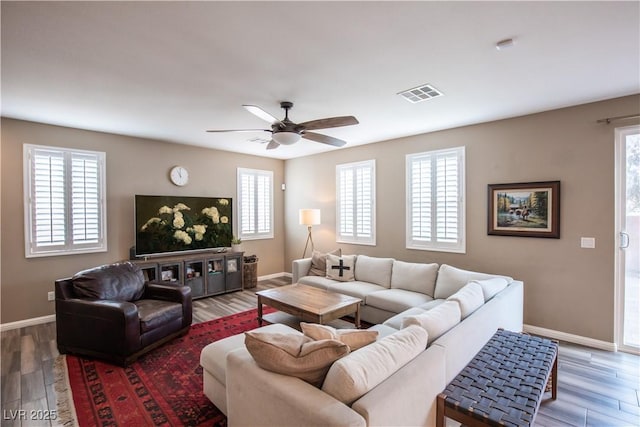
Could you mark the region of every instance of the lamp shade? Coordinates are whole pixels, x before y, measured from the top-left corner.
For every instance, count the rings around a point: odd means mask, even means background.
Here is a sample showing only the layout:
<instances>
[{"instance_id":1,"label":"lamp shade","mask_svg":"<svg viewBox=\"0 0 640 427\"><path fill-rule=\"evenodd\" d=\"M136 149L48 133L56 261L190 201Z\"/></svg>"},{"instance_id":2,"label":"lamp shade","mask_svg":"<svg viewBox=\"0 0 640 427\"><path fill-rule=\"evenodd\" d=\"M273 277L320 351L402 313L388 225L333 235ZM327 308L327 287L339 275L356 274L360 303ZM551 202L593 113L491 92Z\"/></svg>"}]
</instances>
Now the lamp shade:
<instances>
[{"instance_id":1,"label":"lamp shade","mask_svg":"<svg viewBox=\"0 0 640 427\"><path fill-rule=\"evenodd\" d=\"M317 225L321 223L320 209L299 209L299 222L301 225L305 225L309 226L312 225Z\"/></svg>"}]
</instances>

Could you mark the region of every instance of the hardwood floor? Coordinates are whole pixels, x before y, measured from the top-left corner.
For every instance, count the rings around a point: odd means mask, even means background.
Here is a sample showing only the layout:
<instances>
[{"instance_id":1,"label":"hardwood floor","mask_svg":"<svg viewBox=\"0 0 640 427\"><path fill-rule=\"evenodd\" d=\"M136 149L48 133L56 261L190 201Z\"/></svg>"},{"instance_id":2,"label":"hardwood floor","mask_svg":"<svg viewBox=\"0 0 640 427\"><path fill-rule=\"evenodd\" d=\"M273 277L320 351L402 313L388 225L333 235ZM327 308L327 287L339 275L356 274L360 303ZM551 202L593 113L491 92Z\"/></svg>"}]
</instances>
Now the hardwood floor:
<instances>
[{"instance_id":1,"label":"hardwood floor","mask_svg":"<svg viewBox=\"0 0 640 427\"><path fill-rule=\"evenodd\" d=\"M543 402L536 418L535 426L640 426L640 357L628 354L608 352L567 343L560 343L558 398L555 402L549 399ZM55 339L55 322L1 332L1 426L43 426L58 425L49 421L28 419L31 412L56 410L56 403L53 387L54 361L58 355ZM255 291L291 283L289 277L259 281L257 288L194 301L194 323L203 322L256 307Z\"/></svg>"}]
</instances>

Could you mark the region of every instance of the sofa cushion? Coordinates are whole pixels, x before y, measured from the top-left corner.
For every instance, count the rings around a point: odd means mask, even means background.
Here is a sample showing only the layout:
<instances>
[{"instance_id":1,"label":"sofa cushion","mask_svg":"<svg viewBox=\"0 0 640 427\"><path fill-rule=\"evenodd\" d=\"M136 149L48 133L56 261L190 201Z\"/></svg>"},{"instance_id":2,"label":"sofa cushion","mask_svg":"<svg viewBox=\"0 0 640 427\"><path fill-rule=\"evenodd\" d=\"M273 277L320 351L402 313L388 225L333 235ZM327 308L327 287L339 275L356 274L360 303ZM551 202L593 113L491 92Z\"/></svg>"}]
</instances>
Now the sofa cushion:
<instances>
[{"instance_id":1,"label":"sofa cushion","mask_svg":"<svg viewBox=\"0 0 640 427\"><path fill-rule=\"evenodd\" d=\"M315 341L303 335L261 332L245 332L245 344L247 349L257 363L262 369L286 375L297 377L317 387L321 386L328 370L333 362L349 353L349 346L339 341L330 339Z\"/></svg>"},{"instance_id":2,"label":"sofa cushion","mask_svg":"<svg viewBox=\"0 0 640 427\"><path fill-rule=\"evenodd\" d=\"M398 288L421 293L432 296L434 295L435 284L438 271L438 264L434 263L429 264L417 263L412 263L394 260L391 281L391 288Z\"/></svg>"},{"instance_id":3,"label":"sofa cushion","mask_svg":"<svg viewBox=\"0 0 640 427\"><path fill-rule=\"evenodd\" d=\"M436 299L438 300L433 300L420 305L417 307L426 310L431 310L431 309L436 307L446 301L447 300L440 299Z\"/></svg>"},{"instance_id":4,"label":"sofa cushion","mask_svg":"<svg viewBox=\"0 0 640 427\"><path fill-rule=\"evenodd\" d=\"M130 262L122 262L97 267L79 272L72 277L72 281L75 294L81 298L87 298L104 300L127 301L133 301L141 298L144 292L145 281L144 276L140 268L136 265Z\"/></svg>"},{"instance_id":5,"label":"sofa cushion","mask_svg":"<svg viewBox=\"0 0 640 427\"><path fill-rule=\"evenodd\" d=\"M356 260L356 255L349 255L337 256L329 254L328 253L326 263L326 276L327 278L343 282L354 280L354 272Z\"/></svg>"},{"instance_id":6,"label":"sofa cushion","mask_svg":"<svg viewBox=\"0 0 640 427\"><path fill-rule=\"evenodd\" d=\"M410 291L402 289L387 289L367 294L365 301L366 305L378 308L395 313L399 313L410 308L423 304L432 300L430 296L422 293Z\"/></svg>"},{"instance_id":7,"label":"sofa cushion","mask_svg":"<svg viewBox=\"0 0 640 427\"><path fill-rule=\"evenodd\" d=\"M315 276L305 276L300 278L299 278L297 283L311 286L328 291L329 285L336 283L336 281L325 277Z\"/></svg>"},{"instance_id":8,"label":"sofa cushion","mask_svg":"<svg viewBox=\"0 0 640 427\"><path fill-rule=\"evenodd\" d=\"M317 276L326 277L326 258L327 254L339 256L341 255L341 249L339 248L327 253L322 253L318 251L314 250L312 253L311 262L311 266L309 270L308 275L313 276Z\"/></svg>"},{"instance_id":9,"label":"sofa cushion","mask_svg":"<svg viewBox=\"0 0 640 427\"><path fill-rule=\"evenodd\" d=\"M337 340L349 346L350 350L354 351L371 343L375 342L378 336L378 332L374 330L348 329L337 329L327 325L323 325L312 323L301 322L300 326L304 335L316 340L330 339Z\"/></svg>"},{"instance_id":10,"label":"sofa cushion","mask_svg":"<svg viewBox=\"0 0 640 427\"><path fill-rule=\"evenodd\" d=\"M459 303L461 314L461 318L464 319L484 304L484 297L482 287L476 282L470 282L448 298L447 301L455 301Z\"/></svg>"},{"instance_id":11,"label":"sofa cushion","mask_svg":"<svg viewBox=\"0 0 640 427\"><path fill-rule=\"evenodd\" d=\"M373 283L388 288L391 286L391 282L392 270L394 259L390 258L385 258L371 257L363 255L358 255L355 268L355 280L359 281Z\"/></svg>"},{"instance_id":12,"label":"sofa cushion","mask_svg":"<svg viewBox=\"0 0 640 427\"><path fill-rule=\"evenodd\" d=\"M150 331L167 324L173 320L182 318L182 304L178 303L160 300L141 299L141 300L131 302L138 307L138 314L140 321L140 332L143 333Z\"/></svg>"},{"instance_id":13,"label":"sofa cushion","mask_svg":"<svg viewBox=\"0 0 640 427\"><path fill-rule=\"evenodd\" d=\"M506 276L495 275L477 272L469 271L453 267L446 264L442 264L439 269L435 287L434 298L437 299L445 299L452 295L469 282L473 280L483 280L497 277L501 277L510 282L514 279Z\"/></svg>"},{"instance_id":14,"label":"sofa cushion","mask_svg":"<svg viewBox=\"0 0 640 427\"><path fill-rule=\"evenodd\" d=\"M387 288L367 282L352 281L350 282L335 282L327 286L327 289L333 292L340 293L362 299L363 303L365 302L367 295L377 291L385 290Z\"/></svg>"},{"instance_id":15,"label":"sofa cushion","mask_svg":"<svg viewBox=\"0 0 640 427\"><path fill-rule=\"evenodd\" d=\"M383 325L391 327L397 330L402 329L402 323L404 318L408 316L423 314L426 310L416 307L413 307L387 319L383 324Z\"/></svg>"},{"instance_id":16,"label":"sofa cushion","mask_svg":"<svg viewBox=\"0 0 640 427\"><path fill-rule=\"evenodd\" d=\"M492 298L498 293L505 289L508 284L507 279L500 277L490 279L482 280L475 280L470 283L476 283L480 285L482 289L483 295L485 302Z\"/></svg>"},{"instance_id":17,"label":"sofa cushion","mask_svg":"<svg viewBox=\"0 0 640 427\"><path fill-rule=\"evenodd\" d=\"M409 316L405 316L402 322L402 329L406 328L412 325L416 325L420 326L426 330L429 336L429 344L445 333L456 325L461 322L461 311L458 303L454 301L446 301L436 307L421 314Z\"/></svg>"},{"instance_id":18,"label":"sofa cushion","mask_svg":"<svg viewBox=\"0 0 640 427\"><path fill-rule=\"evenodd\" d=\"M204 347L200 355L200 365L223 385L226 385L226 357L228 353L245 347L244 343L245 335L240 333L211 343ZM254 330L259 332L282 333L290 333L302 335L299 331L282 324L270 324Z\"/></svg>"},{"instance_id":19,"label":"sofa cushion","mask_svg":"<svg viewBox=\"0 0 640 427\"><path fill-rule=\"evenodd\" d=\"M378 341L350 354L334 363L327 374L322 390L345 404L349 405L372 389L413 359L426 348L428 337L426 331L419 327L413 326L387 336Z\"/></svg>"}]
</instances>

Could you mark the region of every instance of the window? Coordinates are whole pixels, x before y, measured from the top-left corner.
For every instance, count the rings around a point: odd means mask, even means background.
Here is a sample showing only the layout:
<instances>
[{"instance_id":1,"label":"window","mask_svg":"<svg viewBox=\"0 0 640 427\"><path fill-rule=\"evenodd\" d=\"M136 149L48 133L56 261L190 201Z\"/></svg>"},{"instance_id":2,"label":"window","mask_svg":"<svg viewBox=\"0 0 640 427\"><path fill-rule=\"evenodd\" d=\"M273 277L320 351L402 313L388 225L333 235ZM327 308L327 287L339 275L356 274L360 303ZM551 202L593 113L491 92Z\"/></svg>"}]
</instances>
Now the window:
<instances>
[{"instance_id":1,"label":"window","mask_svg":"<svg viewBox=\"0 0 640 427\"><path fill-rule=\"evenodd\" d=\"M336 189L337 211L336 234L338 242L371 245L376 245L375 234L375 159L361 162L338 165L336 167Z\"/></svg>"},{"instance_id":2,"label":"window","mask_svg":"<svg viewBox=\"0 0 640 427\"><path fill-rule=\"evenodd\" d=\"M273 238L273 171L268 171L238 168L237 175L237 184L239 219L238 225L239 229L238 234L240 238L249 240L254 239L260 239Z\"/></svg>"},{"instance_id":3,"label":"window","mask_svg":"<svg viewBox=\"0 0 640 427\"><path fill-rule=\"evenodd\" d=\"M408 249L415 249L465 253L465 226L464 161L465 149L463 147L406 155L406 185L407 197L406 244Z\"/></svg>"},{"instance_id":4,"label":"window","mask_svg":"<svg viewBox=\"0 0 640 427\"><path fill-rule=\"evenodd\" d=\"M24 192L25 214L25 257L34 257L96 252L107 251L106 231L105 172L105 153L43 146L24 145Z\"/></svg>"}]
</instances>

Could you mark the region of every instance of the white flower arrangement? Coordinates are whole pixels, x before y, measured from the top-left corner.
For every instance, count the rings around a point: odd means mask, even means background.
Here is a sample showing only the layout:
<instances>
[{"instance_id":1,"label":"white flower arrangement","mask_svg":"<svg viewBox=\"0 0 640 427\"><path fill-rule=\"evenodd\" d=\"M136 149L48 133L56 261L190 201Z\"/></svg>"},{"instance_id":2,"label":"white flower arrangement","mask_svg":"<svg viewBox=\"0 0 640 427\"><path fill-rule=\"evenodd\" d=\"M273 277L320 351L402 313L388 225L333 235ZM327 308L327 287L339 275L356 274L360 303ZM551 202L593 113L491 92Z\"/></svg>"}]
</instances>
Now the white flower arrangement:
<instances>
[{"instance_id":1,"label":"white flower arrangement","mask_svg":"<svg viewBox=\"0 0 640 427\"><path fill-rule=\"evenodd\" d=\"M210 218L214 224L216 224L220 222L220 215L218 209L215 207L210 207L202 209L202 213Z\"/></svg>"},{"instance_id":2,"label":"white flower arrangement","mask_svg":"<svg viewBox=\"0 0 640 427\"><path fill-rule=\"evenodd\" d=\"M149 245L142 250L151 253L195 249L205 249L223 246L219 244L224 242L228 245L232 237L231 220L230 214L231 210L231 199L215 199L209 207L203 204L190 206L184 203L169 203L159 208L153 207L151 216L141 228L137 231L145 236L141 241ZM157 215L152 214L157 209Z\"/></svg>"},{"instance_id":3,"label":"white flower arrangement","mask_svg":"<svg viewBox=\"0 0 640 427\"><path fill-rule=\"evenodd\" d=\"M188 245L192 243L192 239L187 232L180 230L176 230L174 234L174 239L181 241Z\"/></svg>"}]
</instances>

